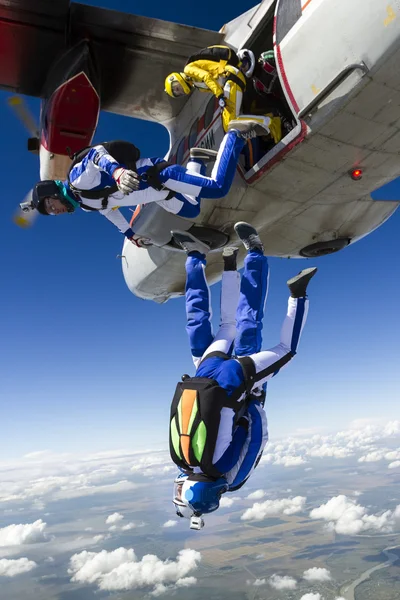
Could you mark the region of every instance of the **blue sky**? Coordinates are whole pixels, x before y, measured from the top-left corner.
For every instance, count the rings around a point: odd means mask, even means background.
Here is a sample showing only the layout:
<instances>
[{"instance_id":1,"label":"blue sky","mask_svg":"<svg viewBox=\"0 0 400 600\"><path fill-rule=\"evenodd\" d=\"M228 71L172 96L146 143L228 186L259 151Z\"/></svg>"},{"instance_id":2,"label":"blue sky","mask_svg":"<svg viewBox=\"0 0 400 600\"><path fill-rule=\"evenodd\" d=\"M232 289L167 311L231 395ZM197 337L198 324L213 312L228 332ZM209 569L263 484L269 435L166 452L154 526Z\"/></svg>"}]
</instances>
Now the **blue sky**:
<instances>
[{"instance_id":1,"label":"blue sky","mask_svg":"<svg viewBox=\"0 0 400 600\"><path fill-rule=\"evenodd\" d=\"M140 448L167 443L169 405L176 382L183 372L192 372L186 337L183 299L160 305L135 298L126 288L117 256L121 251L122 237L111 224L98 215L82 213L53 219L40 218L30 231L18 229L11 220L14 209L38 177L38 159L25 150L27 135L5 104L9 94L0 92L0 120L2 127L2 195L3 217L0 223L1 303L0 391L3 456L16 455L49 448L56 451L103 450L121 447ZM310 287L310 314L296 360L269 387L268 414L272 439L300 429L319 430L341 427L358 418L395 418L398 393L399 283L398 268L400 212L374 233L339 254L314 261L320 270ZM112 8L216 30L252 5L253 1L214 4L211 0L204 1L197 15L189 2L139 4L114 0ZM168 136L163 127L102 112L95 141L124 138L139 144L143 156L163 156L168 148ZM286 307L286 279L310 263L303 261L271 259L272 276L265 326L265 348L276 343ZM28 103L38 116L39 102L29 98ZM220 286L213 286L214 302L217 307ZM86 3L110 6L109 0Z\"/></svg>"}]
</instances>

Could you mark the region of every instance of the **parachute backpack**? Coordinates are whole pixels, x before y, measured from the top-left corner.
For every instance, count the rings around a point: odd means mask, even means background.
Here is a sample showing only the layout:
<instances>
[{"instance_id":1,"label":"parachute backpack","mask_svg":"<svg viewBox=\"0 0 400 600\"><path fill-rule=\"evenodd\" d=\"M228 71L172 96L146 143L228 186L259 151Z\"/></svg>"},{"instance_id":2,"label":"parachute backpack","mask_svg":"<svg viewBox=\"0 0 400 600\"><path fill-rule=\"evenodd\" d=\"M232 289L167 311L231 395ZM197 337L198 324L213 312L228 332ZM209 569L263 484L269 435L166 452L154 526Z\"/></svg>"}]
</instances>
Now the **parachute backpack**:
<instances>
[{"instance_id":1,"label":"parachute backpack","mask_svg":"<svg viewBox=\"0 0 400 600\"><path fill-rule=\"evenodd\" d=\"M171 458L177 466L187 473L193 472L194 467L199 467L206 476L217 479L224 475L213 464L213 457L219 429L221 409L225 407L234 409L236 424L245 411L247 398L254 383L255 369L253 361L248 357L238 359L242 367L246 380L232 396L228 396L227 391L220 386L215 379L184 376L183 381L177 384L171 406L170 421L170 434L169 438ZM207 358L218 355L228 361L231 357L219 352L208 354ZM239 403L238 398L246 391L246 397L244 401Z\"/></svg>"}]
</instances>

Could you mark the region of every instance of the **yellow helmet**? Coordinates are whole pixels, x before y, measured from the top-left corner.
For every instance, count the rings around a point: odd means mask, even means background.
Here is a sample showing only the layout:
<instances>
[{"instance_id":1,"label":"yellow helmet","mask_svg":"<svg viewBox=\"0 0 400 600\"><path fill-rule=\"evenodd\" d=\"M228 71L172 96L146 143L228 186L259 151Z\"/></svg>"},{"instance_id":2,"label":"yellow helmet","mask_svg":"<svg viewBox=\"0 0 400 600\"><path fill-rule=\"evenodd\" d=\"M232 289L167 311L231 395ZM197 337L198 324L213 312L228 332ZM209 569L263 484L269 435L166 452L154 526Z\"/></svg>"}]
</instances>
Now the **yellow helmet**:
<instances>
[{"instance_id":1,"label":"yellow helmet","mask_svg":"<svg viewBox=\"0 0 400 600\"><path fill-rule=\"evenodd\" d=\"M165 80L165 91L169 96L173 97L177 97L180 95L190 95L192 88L192 86L189 82L187 76L183 73L173 72L168 75ZM177 93L176 87L180 88L182 89L182 93ZM173 84L179 84L179 86Z\"/></svg>"}]
</instances>

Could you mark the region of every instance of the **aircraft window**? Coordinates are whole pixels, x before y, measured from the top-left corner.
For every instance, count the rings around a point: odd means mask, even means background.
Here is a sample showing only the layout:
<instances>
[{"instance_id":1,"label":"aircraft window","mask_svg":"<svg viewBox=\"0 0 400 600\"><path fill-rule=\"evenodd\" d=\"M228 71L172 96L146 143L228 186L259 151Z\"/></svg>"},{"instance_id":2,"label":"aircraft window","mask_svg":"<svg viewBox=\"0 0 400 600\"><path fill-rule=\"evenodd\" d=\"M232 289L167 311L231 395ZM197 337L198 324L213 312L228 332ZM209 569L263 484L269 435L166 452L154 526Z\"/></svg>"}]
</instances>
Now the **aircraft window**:
<instances>
[{"instance_id":1,"label":"aircraft window","mask_svg":"<svg viewBox=\"0 0 400 600\"><path fill-rule=\"evenodd\" d=\"M177 151L176 158L176 163L178 164L182 164L184 154L185 144L185 138L183 138L180 143Z\"/></svg>"},{"instance_id":2,"label":"aircraft window","mask_svg":"<svg viewBox=\"0 0 400 600\"><path fill-rule=\"evenodd\" d=\"M204 125L205 129L208 128L212 121L215 110L214 97L212 97L207 105L204 117Z\"/></svg>"},{"instance_id":3,"label":"aircraft window","mask_svg":"<svg viewBox=\"0 0 400 600\"><path fill-rule=\"evenodd\" d=\"M197 129L198 123L198 119L196 119L191 128L189 136L189 148L193 147L195 144L197 139L198 133Z\"/></svg>"}]
</instances>

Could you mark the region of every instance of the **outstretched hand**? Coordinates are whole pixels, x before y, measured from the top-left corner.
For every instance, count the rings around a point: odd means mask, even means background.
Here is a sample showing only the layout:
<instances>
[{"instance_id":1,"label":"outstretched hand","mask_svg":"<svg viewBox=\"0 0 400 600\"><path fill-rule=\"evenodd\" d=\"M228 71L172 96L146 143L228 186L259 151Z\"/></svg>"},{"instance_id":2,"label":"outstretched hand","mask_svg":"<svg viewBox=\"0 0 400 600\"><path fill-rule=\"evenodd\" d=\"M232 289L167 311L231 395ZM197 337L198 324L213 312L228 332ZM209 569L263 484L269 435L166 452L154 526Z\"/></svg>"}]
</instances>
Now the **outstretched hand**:
<instances>
[{"instance_id":1,"label":"outstretched hand","mask_svg":"<svg viewBox=\"0 0 400 600\"><path fill-rule=\"evenodd\" d=\"M138 174L134 171L123 168L119 168L114 171L113 176L114 180L115 180L119 190L124 194L127 195L139 189L140 181Z\"/></svg>"}]
</instances>

